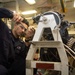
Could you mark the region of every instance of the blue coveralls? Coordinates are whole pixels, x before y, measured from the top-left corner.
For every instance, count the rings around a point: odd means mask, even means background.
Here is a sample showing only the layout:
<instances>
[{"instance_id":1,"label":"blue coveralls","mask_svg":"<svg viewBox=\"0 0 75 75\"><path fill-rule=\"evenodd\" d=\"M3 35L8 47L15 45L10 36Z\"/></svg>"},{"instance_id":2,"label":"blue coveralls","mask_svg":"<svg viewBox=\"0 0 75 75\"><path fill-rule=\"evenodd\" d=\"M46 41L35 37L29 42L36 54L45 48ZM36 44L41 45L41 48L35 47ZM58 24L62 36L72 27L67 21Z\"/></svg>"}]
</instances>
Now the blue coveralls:
<instances>
[{"instance_id":1,"label":"blue coveralls","mask_svg":"<svg viewBox=\"0 0 75 75\"><path fill-rule=\"evenodd\" d=\"M13 18L13 15L11 11L7 9L3 8L0 8L0 75L25 75L25 58L26 56L25 51L26 47L24 43L25 42L20 41L20 39L16 39L15 41L15 37L12 35L12 31L11 33L10 31L6 24L2 21L2 18ZM19 44L16 44L16 46L13 44L17 43ZM22 48L18 48L18 46L20 47ZM14 38L14 42L13 40Z\"/></svg>"}]
</instances>

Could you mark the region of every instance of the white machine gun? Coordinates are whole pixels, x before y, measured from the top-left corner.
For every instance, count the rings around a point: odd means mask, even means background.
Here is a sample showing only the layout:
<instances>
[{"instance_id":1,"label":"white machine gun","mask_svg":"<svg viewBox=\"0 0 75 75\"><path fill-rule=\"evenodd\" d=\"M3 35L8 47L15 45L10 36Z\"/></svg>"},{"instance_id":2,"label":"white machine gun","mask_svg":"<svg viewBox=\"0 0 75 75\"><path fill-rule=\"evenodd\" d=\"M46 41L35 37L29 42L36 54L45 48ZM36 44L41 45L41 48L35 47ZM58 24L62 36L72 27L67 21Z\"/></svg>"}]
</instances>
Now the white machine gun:
<instances>
[{"instance_id":1,"label":"white machine gun","mask_svg":"<svg viewBox=\"0 0 75 75\"><path fill-rule=\"evenodd\" d=\"M60 71L61 73L61 75L69 75L69 67L67 66L68 64L68 60L67 56L63 43L60 35L59 28L61 24L61 18L57 12L48 12L43 14L41 15L43 16L40 16L37 29L36 30L34 37L32 41L32 43L29 50L28 54L26 58L26 67L31 70L31 75L33 75L33 69L35 68L42 69L46 69ZM42 48L46 48L47 51L49 48L49 52L51 50L52 52L53 49L57 51L58 53L58 55L60 59L59 61L47 61L43 60L35 61L33 60L34 56L35 53L38 48L40 49L40 52ZM42 38L44 30L45 31L46 30L49 29L51 31L51 35L52 39L48 40L45 40ZM29 73L25 74L28 75L28 74ZM47 52L46 50L45 52ZM51 58L50 56L49 58Z\"/></svg>"}]
</instances>

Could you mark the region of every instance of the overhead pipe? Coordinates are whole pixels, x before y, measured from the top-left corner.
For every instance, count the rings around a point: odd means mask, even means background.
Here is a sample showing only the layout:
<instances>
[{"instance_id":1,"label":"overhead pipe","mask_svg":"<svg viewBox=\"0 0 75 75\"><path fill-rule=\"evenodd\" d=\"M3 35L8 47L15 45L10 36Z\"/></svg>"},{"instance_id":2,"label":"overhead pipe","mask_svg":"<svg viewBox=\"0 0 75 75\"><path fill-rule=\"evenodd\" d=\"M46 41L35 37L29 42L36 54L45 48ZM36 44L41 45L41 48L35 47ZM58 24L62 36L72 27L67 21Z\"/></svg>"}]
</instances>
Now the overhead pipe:
<instances>
[{"instance_id":1,"label":"overhead pipe","mask_svg":"<svg viewBox=\"0 0 75 75\"><path fill-rule=\"evenodd\" d=\"M20 13L19 10L19 5L18 0L16 0L16 12L19 13Z\"/></svg>"},{"instance_id":2,"label":"overhead pipe","mask_svg":"<svg viewBox=\"0 0 75 75\"><path fill-rule=\"evenodd\" d=\"M65 12L64 0L60 0L60 3L62 8L62 12L66 13Z\"/></svg>"}]
</instances>

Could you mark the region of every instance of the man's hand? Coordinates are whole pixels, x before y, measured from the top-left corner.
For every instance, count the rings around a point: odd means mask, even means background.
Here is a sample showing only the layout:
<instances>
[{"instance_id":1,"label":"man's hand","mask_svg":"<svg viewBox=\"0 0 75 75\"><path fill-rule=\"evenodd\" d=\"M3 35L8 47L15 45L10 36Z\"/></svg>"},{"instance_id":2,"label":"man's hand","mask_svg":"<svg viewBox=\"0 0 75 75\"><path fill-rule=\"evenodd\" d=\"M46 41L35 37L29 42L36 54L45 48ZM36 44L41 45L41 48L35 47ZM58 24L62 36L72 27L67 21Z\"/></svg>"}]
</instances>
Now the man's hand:
<instances>
[{"instance_id":1,"label":"man's hand","mask_svg":"<svg viewBox=\"0 0 75 75\"><path fill-rule=\"evenodd\" d=\"M15 13L13 13L13 21L18 22L19 22L23 21L23 19L19 14Z\"/></svg>"}]
</instances>

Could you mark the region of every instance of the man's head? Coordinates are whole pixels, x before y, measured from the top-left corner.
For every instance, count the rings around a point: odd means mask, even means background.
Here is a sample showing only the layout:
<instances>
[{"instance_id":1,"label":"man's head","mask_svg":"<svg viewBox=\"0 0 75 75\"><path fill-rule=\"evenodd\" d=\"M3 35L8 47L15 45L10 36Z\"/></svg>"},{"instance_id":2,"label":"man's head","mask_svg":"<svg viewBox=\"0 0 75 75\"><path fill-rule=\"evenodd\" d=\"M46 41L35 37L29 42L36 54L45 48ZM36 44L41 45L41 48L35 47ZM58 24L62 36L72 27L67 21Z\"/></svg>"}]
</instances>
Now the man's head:
<instances>
[{"instance_id":1,"label":"man's head","mask_svg":"<svg viewBox=\"0 0 75 75\"><path fill-rule=\"evenodd\" d=\"M29 26L29 22L25 19L22 19L24 20L20 22L16 22L12 31L14 36L17 38L23 34L24 34L26 30L27 30Z\"/></svg>"},{"instance_id":2,"label":"man's head","mask_svg":"<svg viewBox=\"0 0 75 75\"><path fill-rule=\"evenodd\" d=\"M32 40L35 33L35 31L34 27L29 27L26 32L25 38L27 39L25 40Z\"/></svg>"}]
</instances>

